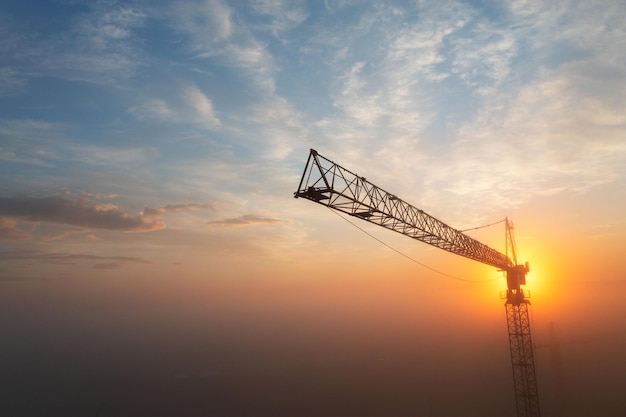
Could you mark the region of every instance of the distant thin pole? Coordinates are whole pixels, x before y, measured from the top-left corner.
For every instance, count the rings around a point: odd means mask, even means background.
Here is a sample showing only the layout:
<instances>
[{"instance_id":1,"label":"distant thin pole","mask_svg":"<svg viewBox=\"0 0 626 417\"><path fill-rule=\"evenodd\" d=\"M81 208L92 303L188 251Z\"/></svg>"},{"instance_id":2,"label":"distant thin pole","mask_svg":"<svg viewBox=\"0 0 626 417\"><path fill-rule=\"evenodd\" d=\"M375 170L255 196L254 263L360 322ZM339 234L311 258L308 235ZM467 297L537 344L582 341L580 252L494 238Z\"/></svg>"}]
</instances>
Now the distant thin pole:
<instances>
[{"instance_id":1,"label":"distant thin pole","mask_svg":"<svg viewBox=\"0 0 626 417\"><path fill-rule=\"evenodd\" d=\"M431 417L432 417L432 397L429 393L428 398L428 416Z\"/></svg>"}]
</instances>

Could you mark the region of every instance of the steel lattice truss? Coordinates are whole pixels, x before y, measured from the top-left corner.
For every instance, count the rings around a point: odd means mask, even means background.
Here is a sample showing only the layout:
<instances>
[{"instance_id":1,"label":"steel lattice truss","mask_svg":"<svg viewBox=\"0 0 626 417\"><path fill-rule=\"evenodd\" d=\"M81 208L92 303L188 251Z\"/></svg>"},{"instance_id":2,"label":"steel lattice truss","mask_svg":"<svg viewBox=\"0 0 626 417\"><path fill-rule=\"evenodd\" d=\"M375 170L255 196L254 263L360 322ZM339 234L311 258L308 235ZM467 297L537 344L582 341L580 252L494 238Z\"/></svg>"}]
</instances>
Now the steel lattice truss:
<instances>
[{"instance_id":1,"label":"steel lattice truss","mask_svg":"<svg viewBox=\"0 0 626 417\"><path fill-rule=\"evenodd\" d=\"M529 314L528 310L529 306L528 302L517 304L506 304L507 321L512 365L513 370L514 384L517 412L518 417L540 417L537 385L531 336Z\"/></svg>"},{"instance_id":2,"label":"steel lattice truss","mask_svg":"<svg viewBox=\"0 0 626 417\"><path fill-rule=\"evenodd\" d=\"M372 184L365 179L318 154L312 148L297 192L293 193L295 197L302 197L386 228L453 253L505 270L514 265L509 257L487 246L438 220L399 198Z\"/></svg>"}]
</instances>

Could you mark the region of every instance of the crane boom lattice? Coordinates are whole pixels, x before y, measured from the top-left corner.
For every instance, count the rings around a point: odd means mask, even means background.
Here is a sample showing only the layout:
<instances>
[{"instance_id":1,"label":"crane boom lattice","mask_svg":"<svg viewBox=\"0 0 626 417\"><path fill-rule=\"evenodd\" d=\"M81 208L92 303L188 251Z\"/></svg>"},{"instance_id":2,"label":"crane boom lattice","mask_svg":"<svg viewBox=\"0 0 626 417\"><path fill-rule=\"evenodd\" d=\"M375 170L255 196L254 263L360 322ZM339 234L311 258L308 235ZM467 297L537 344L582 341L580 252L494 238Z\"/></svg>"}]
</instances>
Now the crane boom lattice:
<instances>
[{"instance_id":1,"label":"crane boom lattice","mask_svg":"<svg viewBox=\"0 0 626 417\"><path fill-rule=\"evenodd\" d=\"M315 150L311 150L300 185L294 197L302 197L405 235L445 250L504 270L513 265L512 261L505 255L491 248L453 228L397 197L380 188L348 170L318 154Z\"/></svg>"},{"instance_id":2,"label":"crane boom lattice","mask_svg":"<svg viewBox=\"0 0 626 417\"><path fill-rule=\"evenodd\" d=\"M365 177L360 176L320 155L315 150L311 149L298 189L293 196L297 198L301 197L399 233L447 251L497 268L506 272L507 286L505 303L517 410L518 417L540 417L535 369L528 311L530 303L520 285L525 285L525 277L528 272L528 263L518 266L513 235L513 225L506 219L506 254L501 253L453 228L388 192L367 181Z\"/></svg>"}]
</instances>

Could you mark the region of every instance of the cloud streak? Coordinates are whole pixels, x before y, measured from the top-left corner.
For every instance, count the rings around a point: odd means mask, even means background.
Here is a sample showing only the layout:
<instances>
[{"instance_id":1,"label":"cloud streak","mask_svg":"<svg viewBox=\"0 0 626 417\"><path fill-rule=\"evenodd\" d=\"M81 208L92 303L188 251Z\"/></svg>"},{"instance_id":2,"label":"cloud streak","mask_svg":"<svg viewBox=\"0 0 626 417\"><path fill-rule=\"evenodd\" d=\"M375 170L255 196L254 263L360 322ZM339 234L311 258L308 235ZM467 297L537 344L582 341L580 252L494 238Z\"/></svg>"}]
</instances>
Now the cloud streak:
<instances>
[{"instance_id":1,"label":"cloud streak","mask_svg":"<svg viewBox=\"0 0 626 417\"><path fill-rule=\"evenodd\" d=\"M89 230L94 229L124 232L150 232L165 229L166 225L162 217L165 212L184 212L202 210L215 210L215 204L177 204L156 208L147 207L135 216L131 216L128 212L119 209L116 203L102 203L97 201L98 195L84 194L76 198L72 198L66 194L41 197L0 197L0 235L6 238L19 239L26 239L29 235L18 228L16 219L27 222L63 225L83 228Z\"/></svg>"},{"instance_id":2,"label":"cloud streak","mask_svg":"<svg viewBox=\"0 0 626 417\"><path fill-rule=\"evenodd\" d=\"M147 16L137 8L130 5L97 4L88 5L83 11L64 23L56 33L43 35L37 32L21 36L11 36L4 45L5 55L10 65L0 72L0 81L7 85L19 86L25 84L24 79L13 74L24 74L28 79L53 76L68 80L79 80L107 84L114 84L132 77L142 62L141 58L142 52L136 30L144 25ZM14 29L20 26L17 18L7 13L3 23ZM71 11L72 5L65 5L67 12Z\"/></svg>"},{"instance_id":3,"label":"cloud streak","mask_svg":"<svg viewBox=\"0 0 626 417\"><path fill-rule=\"evenodd\" d=\"M26 240L30 238L30 234L27 232L19 228L17 220L13 218L5 217L0 217L0 239L13 240Z\"/></svg>"},{"instance_id":4,"label":"cloud streak","mask_svg":"<svg viewBox=\"0 0 626 417\"><path fill-rule=\"evenodd\" d=\"M88 228L132 232L144 232L158 230L165 228L166 224L149 209L136 216L131 216L126 212L110 207L101 207L89 204L82 199L72 199L59 195L44 197L0 197L0 215L17 218L31 222L42 222L82 227Z\"/></svg>"},{"instance_id":5,"label":"cloud streak","mask_svg":"<svg viewBox=\"0 0 626 417\"><path fill-rule=\"evenodd\" d=\"M221 124L220 120L216 117L213 107L212 101L201 91L195 86L190 86L185 89L183 93L185 100L196 115L197 120L208 125L209 127L214 128L220 126Z\"/></svg>"},{"instance_id":6,"label":"cloud streak","mask_svg":"<svg viewBox=\"0 0 626 417\"><path fill-rule=\"evenodd\" d=\"M222 126L222 122L218 117L215 110L213 100L197 86L192 84L181 89L179 93L179 97L172 97L167 100L160 98L153 98L145 99L143 103L132 106L128 109L128 113L134 116L138 121L151 123L156 122L162 125L168 123L195 124L203 126L209 130L215 130Z\"/></svg>"},{"instance_id":7,"label":"cloud streak","mask_svg":"<svg viewBox=\"0 0 626 417\"><path fill-rule=\"evenodd\" d=\"M265 92L273 93L275 89L275 78L276 66L271 55L267 50L266 44L261 42L251 33L251 29L240 20L235 18L236 12L230 4L217 0L210 0L203 2L182 2L175 5L172 11L174 18L174 26L182 33L186 34L192 51L200 58L217 59L252 79L257 87Z\"/></svg>"},{"instance_id":8,"label":"cloud streak","mask_svg":"<svg viewBox=\"0 0 626 417\"><path fill-rule=\"evenodd\" d=\"M189 204L181 204L167 205L162 208L165 212L182 212L204 210L214 210L217 208L217 204L211 203L205 204L201 204L191 203Z\"/></svg>"},{"instance_id":9,"label":"cloud streak","mask_svg":"<svg viewBox=\"0 0 626 417\"><path fill-rule=\"evenodd\" d=\"M243 216L207 222L208 228L226 228L237 227L250 226L262 224L281 224L286 223L284 220L268 217L256 215L243 215Z\"/></svg>"},{"instance_id":10,"label":"cloud streak","mask_svg":"<svg viewBox=\"0 0 626 417\"><path fill-rule=\"evenodd\" d=\"M25 261L23 260L36 261L42 263L58 264L62 265L67 264L71 265L83 261L99 261L92 266L97 269L108 269L130 263L146 265L152 264L152 262L141 257L127 256L104 256L85 253L55 252L32 249L16 249L7 251L0 251L0 261ZM101 261L111 261L109 262L99 262Z\"/></svg>"}]
</instances>

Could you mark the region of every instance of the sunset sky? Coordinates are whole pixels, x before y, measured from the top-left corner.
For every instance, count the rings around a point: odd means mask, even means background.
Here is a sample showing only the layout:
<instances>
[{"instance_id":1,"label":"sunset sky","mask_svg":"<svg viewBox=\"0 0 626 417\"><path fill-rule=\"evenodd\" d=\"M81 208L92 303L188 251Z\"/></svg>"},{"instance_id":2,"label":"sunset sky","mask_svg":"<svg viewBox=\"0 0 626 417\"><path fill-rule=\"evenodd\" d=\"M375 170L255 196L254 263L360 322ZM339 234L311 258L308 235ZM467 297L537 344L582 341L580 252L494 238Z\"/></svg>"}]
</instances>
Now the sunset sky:
<instances>
[{"instance_id":1,"label":"sunset sky","mask_svg":"<svg viewBox=\"0 0 626 417\"><path fill-rule=\"evenodd\" d=\"M543 416L626 416L626 305L626 276L623 270L626 236L626 5L621 1L254 1L2 1L0 10L0 415L31 416L515 416L515 403L502 291L507 283L495 269L294 197L310 148L459 230L512 219L521 262L528 261L540 403ZM466 233L501 252L505 250L503 223Z\"/></svg>"}]
</instances>

